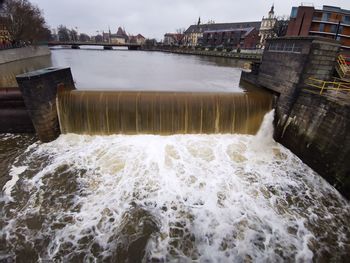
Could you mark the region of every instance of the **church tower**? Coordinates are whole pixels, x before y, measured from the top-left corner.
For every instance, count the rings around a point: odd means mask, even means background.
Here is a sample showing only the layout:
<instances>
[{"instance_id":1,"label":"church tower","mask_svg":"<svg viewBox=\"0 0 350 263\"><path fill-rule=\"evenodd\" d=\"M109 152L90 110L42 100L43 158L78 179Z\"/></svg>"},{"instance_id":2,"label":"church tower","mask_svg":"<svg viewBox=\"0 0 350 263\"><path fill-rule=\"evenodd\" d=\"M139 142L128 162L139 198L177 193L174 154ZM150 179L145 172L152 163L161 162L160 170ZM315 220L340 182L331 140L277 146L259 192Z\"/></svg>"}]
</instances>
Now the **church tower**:
<instances>
[{"instance_id":1,"label":"church tower","mask_svg":"<svg viewBox=\"0 0 350 263\"><path fill-rule=\"evenodd\" d=\"M265 43L267 38L272 38L276 36L273 29L277 21L277 20L274 13L274 5L272 5L267 17L265 19L263 16L259 32L260 41L259 46L260 48L264 48L265 47Z\"/></svg>"}]
</instances>

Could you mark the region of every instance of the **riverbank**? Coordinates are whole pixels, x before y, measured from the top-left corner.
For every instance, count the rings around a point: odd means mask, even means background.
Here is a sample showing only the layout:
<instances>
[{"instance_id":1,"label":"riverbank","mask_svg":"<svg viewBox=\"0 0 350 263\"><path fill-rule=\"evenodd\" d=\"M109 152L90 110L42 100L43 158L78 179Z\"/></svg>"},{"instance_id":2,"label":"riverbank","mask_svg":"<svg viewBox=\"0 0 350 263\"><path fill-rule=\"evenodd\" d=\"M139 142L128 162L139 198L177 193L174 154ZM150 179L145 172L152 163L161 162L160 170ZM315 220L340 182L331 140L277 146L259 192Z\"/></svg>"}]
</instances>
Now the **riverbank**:
<instances>
[{"instance_id":1,"label":"riverbank","mask_svg":"<svg viewBox=\"0 0 350 263\"><path fill-rule=\"evenodd\" d=\"M239 53L231 51L227 51L221 50L223 51L213 50L203 50L188 48L184 48L162 47L156 47L154 48L145 48L142 50L147 51L155 51L162 52L179 54L188 55L195 55L202 56L217 57L228 58L237 59L241 59L253 61L260 61L262 57L262 53L258 53L250 51L250 52L246 51L242 51Z\"/></svg>"},{"instance_id":2,"label":"riverbank","mask_svg":"<svg viewBox=\"0 0 350 263\"><path fill-rule=\"evenodd\" d=\"M10 49L2 50L0 50L0 64L3 64L20 60L37 57L46 56L52 54L47 46L29 46L27 47Z\"/></svg>"}]
</instances>

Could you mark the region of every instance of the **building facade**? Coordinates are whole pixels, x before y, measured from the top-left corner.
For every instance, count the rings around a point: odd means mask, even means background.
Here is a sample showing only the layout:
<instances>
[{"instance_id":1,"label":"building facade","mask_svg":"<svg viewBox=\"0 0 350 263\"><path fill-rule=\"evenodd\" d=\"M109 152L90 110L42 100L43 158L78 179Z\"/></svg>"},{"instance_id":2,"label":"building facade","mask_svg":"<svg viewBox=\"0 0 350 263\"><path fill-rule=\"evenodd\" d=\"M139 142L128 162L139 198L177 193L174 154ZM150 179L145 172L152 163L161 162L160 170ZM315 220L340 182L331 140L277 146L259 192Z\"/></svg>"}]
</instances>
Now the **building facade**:
<instances>
[{"instance_id":1,"label":"building facade","mask_svg":"<svg viewBox=\"0 0 350 263\"><path fill-rule=\"evenodd\" d=\"M116 34L110 34L110 42L114 44L124 44L128 42L129 38L125 31L125 30L120 27L119 27Z\"/></svg>"},{"instance_id":2,"label":"building facade","mask_svg":"<svg viewBox=\"0 0 350 263\"><path fill-rule=\"evenodd\" d=\"M325 6L321 9L316 9L312 6L300 6L298 7L293 7L292 9L291 16L287 31L287 36L308 36L310 35L324 37L334 39L340 42L342 50L350 51L350 10L340 9L342 8L331 6Z\"/></svg>"},{"instance_id":3,"label":"building facade","mask_svg":"<svg viewBox=\"0 0 350 263\"><path fill-rule=\"evenodd\" d=\"M8 16L7 15L0 7L0 45L4 45L10 42L10 35L5 25L5 18L6 20Z\"/></svg>"},{"instance_id":4,"label":"building facade","mask_svg":"<svg viewBox=\"0 0 350 263\"><path fill-rule=\"evenodd\" d=\"M276 25L277 19L274 14L274 6L272 6L266 18L264 16L262 19L261 26L259 32L259 38L260 36L259 44L259 48L263 48L265 47L266 39L276 37L276 34L273 29L274 29L275 25Z\"/></svg>"},{"instance_id":5,"label":"building facade","mask_svg":"<svg viewBox=\"0 0 350 263\"><path fill-rule=\"evenodd\" d=\"M237 49L235 48L251 49L256 48L259 42L259 37L258 30L253 27L248 28L233 29L219 30L211 30L203 32L203 38L200 44L205 47L217 47L230 48Z\"/></svg>"},{"instance_id":6,"label":"building facade","mask_svg":"<svg viewBox=\"0 0 350 263\"><path fill-rule=\"evenodd\" d=\"M134 35L129 36L129 42L135 44L144 45L146 40L146 39L143 35L139 34L135 36L132 36Z\"/></svg>"},{"instance_id":7,"label":"building facade","mask_svg":"<svg viewBox=\"0 0 350 263\"><path fill-rule=\"evenodd\" d=\"M203 38L204 34L204 32L212 31L229 30L239 29L250 28L252 27L259 31L261 23L260 21L256 21L254 22L249 22L227 23L217 23L203 24L191 25L184 33L183 44L189 46L193 46L202 45Z\"/></svg>"},{"instance_id":8,"label":"building facade","mask_svg":"<svg viewBox=\"0 0 350 263\"><path fill-rule=\"evenodd\" d=\"M181 45L183 40L184 34L176 33L167 33L164 35L163 44L166 45Z\"/></svg>"}]
</instances>

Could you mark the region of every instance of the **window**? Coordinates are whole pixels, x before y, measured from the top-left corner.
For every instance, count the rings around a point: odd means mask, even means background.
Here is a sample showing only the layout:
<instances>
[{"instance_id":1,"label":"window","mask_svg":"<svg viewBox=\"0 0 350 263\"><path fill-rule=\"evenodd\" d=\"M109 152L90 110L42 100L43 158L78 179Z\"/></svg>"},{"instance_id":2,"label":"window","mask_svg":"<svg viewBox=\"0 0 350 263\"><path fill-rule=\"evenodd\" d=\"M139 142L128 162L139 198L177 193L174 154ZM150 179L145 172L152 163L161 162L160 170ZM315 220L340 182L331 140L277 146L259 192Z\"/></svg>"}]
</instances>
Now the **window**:
<instances>
[{"instance_id":1,"label":"window","mask_svg":"<svg viewBox=\"0 0 350 263\"><path fill-rule=\"evenodd\" d=\"M329 21L330 15L332 14L328 13L323 13L322 17L322 21Z\"/></svg>"},{"instance_id":2,"label":"window","mask_svg":"<svg viewBox=\"0 0 350 263\"><path fill-rule=\"evenodd\" d=\"M297 17L298 7L292 7L292 9L291 13L290 18L296 18Z\"/></svg>"},{"instance_id":3,"label":"window","mask_svg":"<svg viewBox=\"0 0 350 263\"><path fill-rule=\"evenodd\" d=\"M331 25L331 33L336 33L337 29L337 25Z\"/></svg>"},{"instance_id":4,"label":"window","mask_svg":"<svg viewBox=\"0 0 350 263\"><path fill-rule=\"evenodd\" d=\"M343 22L346 24L350 24L350 16L344 16L343 18Z\"/></svg>"},{"instance_id":5,"label":"window","mask_svg":"<svg viewBox=\"0 0 350 263\"><path fill-rule=\"evenodd\" d=\"M325 25L321 23L320 26L319 30L320 32L324 32L324 27Z\"/></svg>"},{"instance_id":6,"label":"window","mask_svg":"<svg viewBox=\"0 0 350 263\"><path fill-rule=\"evenodd\" d=\"M344 26L339 26L338 33L338 34L342 34L343 32Z\"/></svg>"}]
</instances>

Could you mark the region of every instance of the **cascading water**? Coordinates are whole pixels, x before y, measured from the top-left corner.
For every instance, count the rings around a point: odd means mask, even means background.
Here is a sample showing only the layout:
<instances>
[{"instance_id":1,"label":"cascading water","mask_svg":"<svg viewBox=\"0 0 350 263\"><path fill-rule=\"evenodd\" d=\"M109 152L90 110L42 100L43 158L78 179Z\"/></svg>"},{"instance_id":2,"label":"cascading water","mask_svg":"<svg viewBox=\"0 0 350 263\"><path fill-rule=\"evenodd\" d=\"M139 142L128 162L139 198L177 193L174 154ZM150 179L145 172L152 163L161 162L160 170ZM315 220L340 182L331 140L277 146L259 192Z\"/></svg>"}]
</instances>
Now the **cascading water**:
<instances>
[{"instance_id":1,"label":"cascading water","mask_svg":"<svg viewBox=\"0 0 350 263\"><path fill-rule=\"evenodd\" d=\"M216 134L159 136L155 135L124 135L98 136L67 134L48 144L33 143L14 163L9 174L13 177L5 184L1 204L0 260L15 260L22 262L50 260L60 262L138 262L192 261L205 262L274 262L291 261L306 262L327 260L337 262L347 260L350 255L350 204L340 196L337 191L290 152L271 138L273 111L265 117L262 129L256 136L231 134L221 135ZM0 138L2 142L12 140L11 135Z\"/></svg>"},{"instance_id":2,"label":"cascading water","mask_svg":"<svg viewBox=\"0 0 350 263\"><path fill-rule=\"evenodd\" d=\"M224 133L233 133L256 134L265 113L272 108L272 98L270 94L261 92L233 93L203 93L169 92L133 92L111 91L107 92L93 91L68 91L58 94L58 104L61 129L63 133L70 133L96 135L123 134L159 134L163 135L178 134L201 134Z\"/></svg>"}]
</instances>

